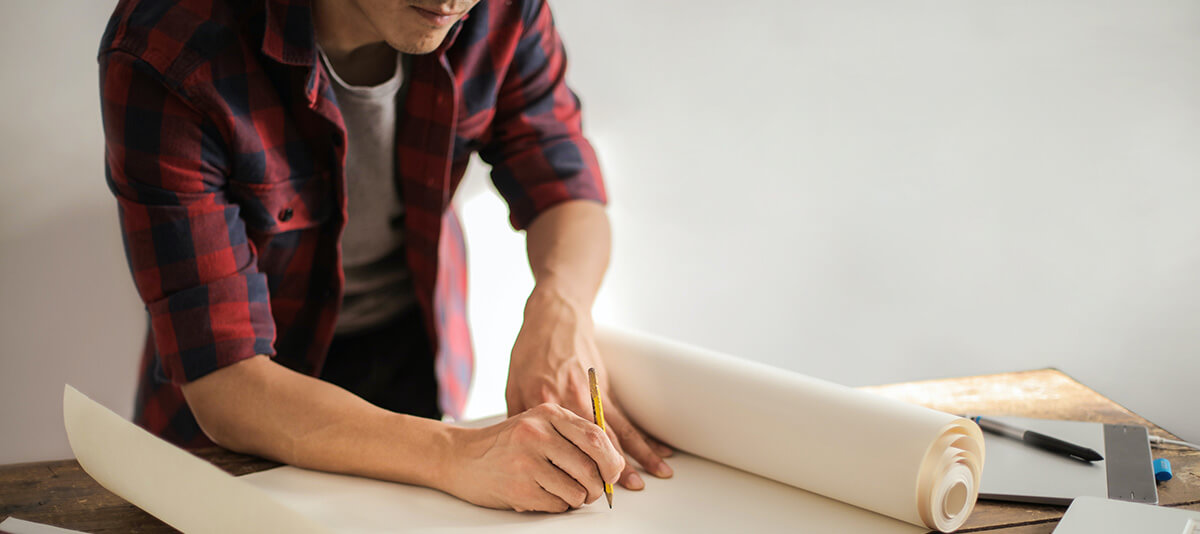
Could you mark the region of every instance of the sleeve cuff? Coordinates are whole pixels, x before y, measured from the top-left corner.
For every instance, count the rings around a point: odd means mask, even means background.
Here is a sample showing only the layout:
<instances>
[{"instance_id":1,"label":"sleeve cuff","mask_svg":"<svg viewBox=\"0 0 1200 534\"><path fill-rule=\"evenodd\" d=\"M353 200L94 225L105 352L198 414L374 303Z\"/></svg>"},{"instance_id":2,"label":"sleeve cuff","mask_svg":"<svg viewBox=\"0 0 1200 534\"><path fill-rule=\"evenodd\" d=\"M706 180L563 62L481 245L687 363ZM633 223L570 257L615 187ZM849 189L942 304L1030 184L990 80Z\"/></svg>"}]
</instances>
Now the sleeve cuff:
<instances>
[{"instance_id":1,"label":"sleeve cuff","mask_svg":"<svg viewBox=\"0 0 1200 534\"><path fill-rule=\"evenodd\" d=\"M259 354L274 356L275 324L271 313L266 275L256 272L243 272L202 285L180 291L147 306L151 316L151 326L156 352L168 379L174 384L184 384L200 378L216 370Z\"/></svg>"},{"instance_id":2,"label":"sleeve cuff","mask_svg":"<svg viewBox=\"0 0 1200 534\"><path fill-rule=\"evenodd\" d=\"M493 168L493 181L509 206L511 223L514 229L523 230L542 213L560 203L572 200L590 200L605 206L607 199L604 182L594 153L585 139L579 138L570 143L561 143L545 149L547 153L558 156L567 155L572 157L546 157L546 161L555 162L547 168L540 164L521 165L524 161L519 160L512 162L513 167Z\"/></svg>"}]
</instances>

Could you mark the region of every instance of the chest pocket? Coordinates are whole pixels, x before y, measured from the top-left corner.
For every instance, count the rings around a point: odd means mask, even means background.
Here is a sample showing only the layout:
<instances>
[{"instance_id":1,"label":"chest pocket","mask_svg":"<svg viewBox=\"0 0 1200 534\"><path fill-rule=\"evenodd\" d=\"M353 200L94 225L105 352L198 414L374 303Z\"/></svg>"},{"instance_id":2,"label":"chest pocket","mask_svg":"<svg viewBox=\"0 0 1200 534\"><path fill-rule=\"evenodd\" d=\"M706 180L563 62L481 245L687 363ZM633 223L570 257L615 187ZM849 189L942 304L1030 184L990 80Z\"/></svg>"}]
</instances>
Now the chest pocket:
<instances>
[{"instance_id":1,"label":"chest pocket","mask_svg":"<svg viewBox=\"0 0 1200 534\"><path fill-rule=\"evenodd\" d=\"M281 182L261 184L232 181L230 185L230 194L241 207L241 216L246 223L249 232L257 234L276 234L316 227L329 220L333 213L334 198L330 174L326 172L291 179Z\"/></svg>"}]
</instances>

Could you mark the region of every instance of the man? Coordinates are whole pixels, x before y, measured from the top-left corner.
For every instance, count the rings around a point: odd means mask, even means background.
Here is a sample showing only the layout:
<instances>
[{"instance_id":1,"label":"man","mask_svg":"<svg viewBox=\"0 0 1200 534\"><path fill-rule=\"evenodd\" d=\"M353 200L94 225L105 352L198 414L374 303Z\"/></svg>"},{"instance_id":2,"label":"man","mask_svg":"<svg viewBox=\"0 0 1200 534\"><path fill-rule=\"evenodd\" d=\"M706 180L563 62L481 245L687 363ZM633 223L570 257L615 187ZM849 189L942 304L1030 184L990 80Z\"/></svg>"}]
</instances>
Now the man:
<instances>
[{"instance_id":1,"label":"man","mask_svg":"<svg viewBox=\"0 0 1200 534\"><path fill-rule=\"evenodd\" d=\"M605 413L613 431L606 435L590 423L585 368L604 368L594 342L590 309L607 265L610 239L602 181L593 151L581 134L578 100L564 84L565 57L547 5L535 0L337 0L129 0L120 2L103 38L100 55L107 181L118 201L128 262L151 319L135 416L140 425L176 443L195 446L207 442L300 466L430 486L482 506L558 512L596 500L605 480L638 490L644 483L624 460L623 451L656 476L670 476L667 448L637 431L610 397ZM526 230L529 260L536 282L512 353L507 393L510 419L486 429L458 429L438 419L460 414L470 376L471 352L465 321L465 265L461 230L449 203L473 151L493 166L493 181L510 206L513 227Z\"/></svg>"}]
</instances>

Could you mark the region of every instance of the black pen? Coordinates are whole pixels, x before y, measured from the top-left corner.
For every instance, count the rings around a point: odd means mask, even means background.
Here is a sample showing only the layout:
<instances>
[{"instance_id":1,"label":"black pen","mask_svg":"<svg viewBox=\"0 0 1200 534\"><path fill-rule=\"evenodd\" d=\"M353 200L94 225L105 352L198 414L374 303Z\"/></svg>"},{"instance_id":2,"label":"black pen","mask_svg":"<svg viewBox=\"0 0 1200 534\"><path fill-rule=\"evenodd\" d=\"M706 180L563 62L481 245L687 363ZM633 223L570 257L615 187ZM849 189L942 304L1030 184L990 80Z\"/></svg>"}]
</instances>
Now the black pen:
<instances>
[{"instance_id":1,"label":"black pen","mask_svg":"<svg viewBox=\"0 0 1200 534\"><path fill-rule=\"evenodd\" d=\"M1058 439L1035 431L1022 429L991 419L984 419L979 416L967 417L978 424L983 430L1020 440L1031 446L1036 447L1052 452L1076 458L1085 461L1090 462L1103 460L1102 456L1095 450Z\"/></svg>"}]
</instances>

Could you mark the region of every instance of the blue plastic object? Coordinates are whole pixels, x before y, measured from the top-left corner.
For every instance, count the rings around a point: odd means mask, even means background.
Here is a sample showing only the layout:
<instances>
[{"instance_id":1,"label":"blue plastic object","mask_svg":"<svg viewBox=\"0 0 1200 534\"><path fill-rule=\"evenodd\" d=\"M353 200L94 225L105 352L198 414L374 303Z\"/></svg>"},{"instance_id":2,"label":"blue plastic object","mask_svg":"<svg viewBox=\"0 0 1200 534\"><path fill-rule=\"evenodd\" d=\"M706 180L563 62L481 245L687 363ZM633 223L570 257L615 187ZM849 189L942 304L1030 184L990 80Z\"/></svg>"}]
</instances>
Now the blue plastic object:
<instances>
[{"instance_id":1,"label":"blue plastic object","mask_svg":"<svg viewBox=\"0 0 1200 534\"><path fill-rule=\"evenodd\" d=\"M1173 478L1170 461L1164 458L1160 458L1153 461L1154 475L1157 481L1164 482Z\"/></svg>"}]
</instances>

